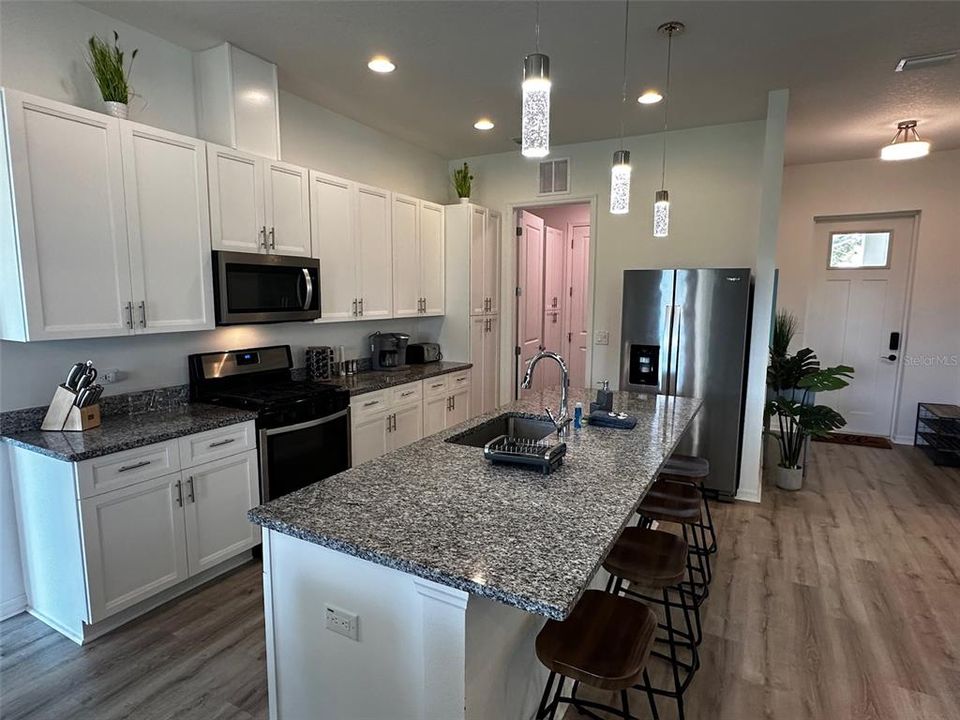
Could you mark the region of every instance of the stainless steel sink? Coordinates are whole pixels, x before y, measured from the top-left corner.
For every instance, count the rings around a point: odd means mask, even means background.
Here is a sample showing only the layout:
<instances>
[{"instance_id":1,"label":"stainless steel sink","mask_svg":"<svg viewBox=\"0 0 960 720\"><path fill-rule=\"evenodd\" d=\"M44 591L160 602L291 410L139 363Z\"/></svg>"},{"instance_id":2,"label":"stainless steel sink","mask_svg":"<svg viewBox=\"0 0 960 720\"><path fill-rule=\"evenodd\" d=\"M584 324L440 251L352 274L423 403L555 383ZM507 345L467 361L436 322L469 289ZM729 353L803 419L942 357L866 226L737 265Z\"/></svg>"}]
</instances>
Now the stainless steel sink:
<instances>
[{"instance_id":1,"label":"stainless steel sink","mask_svg":"<svg viewBox=\"0 0 960 720\"><path fill-rule=\"evenodd\" d=\"M505 413L470 429L447 438L446 442L463 445L482 448L491 440L502 435L507 435L514 438L533 440L542 440L556 433L555 427L549 418L543 417L529 417L514 413Z\"/></svg>"}]
</instances>

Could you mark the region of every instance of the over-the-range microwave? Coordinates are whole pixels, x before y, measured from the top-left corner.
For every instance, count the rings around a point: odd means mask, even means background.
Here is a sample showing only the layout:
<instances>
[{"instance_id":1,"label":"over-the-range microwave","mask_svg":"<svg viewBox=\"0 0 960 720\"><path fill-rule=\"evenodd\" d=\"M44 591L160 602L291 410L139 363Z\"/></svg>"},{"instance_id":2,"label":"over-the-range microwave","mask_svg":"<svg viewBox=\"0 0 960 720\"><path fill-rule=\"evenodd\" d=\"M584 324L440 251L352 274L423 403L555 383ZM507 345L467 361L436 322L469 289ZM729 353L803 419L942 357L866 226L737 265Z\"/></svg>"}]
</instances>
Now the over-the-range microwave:
<instances>
[{"instance_id":1,"label":"over-the-range microwave","mask_svg":"<svg viewBox=\"0 0 960 720\"><path fill-rule=\"evenodd\" d=\"M213 250L214 293L217 325L228 325L313 320L321 317L320 303L319 260L310 258Z\"/></svg>"}]
</instances>

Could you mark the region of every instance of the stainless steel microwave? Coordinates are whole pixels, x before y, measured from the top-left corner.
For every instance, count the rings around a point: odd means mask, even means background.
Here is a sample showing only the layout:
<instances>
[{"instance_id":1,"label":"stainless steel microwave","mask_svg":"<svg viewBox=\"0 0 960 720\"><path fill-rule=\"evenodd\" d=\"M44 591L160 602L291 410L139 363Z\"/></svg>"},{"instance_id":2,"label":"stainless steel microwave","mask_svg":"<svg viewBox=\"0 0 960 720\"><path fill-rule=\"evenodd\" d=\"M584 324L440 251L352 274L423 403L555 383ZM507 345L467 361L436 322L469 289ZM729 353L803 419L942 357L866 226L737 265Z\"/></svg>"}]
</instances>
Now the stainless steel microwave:
<instances>
[{"instance_id":1,"label":"stainless steel microwave","mask_svg":"<svg viewBox=\"0 0 960 720\"><path fill-rule=\"evenodd\" d=\"M227 325L315 320L321 316L320 305L319 260L311 258L221 251L213 251L214 291L217 325Z\"/></svg>"}]
</instances>

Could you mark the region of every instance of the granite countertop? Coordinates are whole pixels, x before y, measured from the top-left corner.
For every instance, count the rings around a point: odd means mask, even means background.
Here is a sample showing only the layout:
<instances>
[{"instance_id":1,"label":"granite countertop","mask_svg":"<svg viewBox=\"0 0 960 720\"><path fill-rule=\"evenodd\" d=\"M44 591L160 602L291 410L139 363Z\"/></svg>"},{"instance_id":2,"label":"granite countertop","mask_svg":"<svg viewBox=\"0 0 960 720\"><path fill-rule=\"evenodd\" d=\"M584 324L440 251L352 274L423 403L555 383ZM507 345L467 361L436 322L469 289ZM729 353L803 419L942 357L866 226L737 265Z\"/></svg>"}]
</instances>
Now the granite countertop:
<instances>
[{"instance_id":1,"label":"granite countertop","mask_svg":"<svg viewBox=\"0 0 960 720\"><path fill-rule=\"evenodd\" d=\"M32 430L24 430L3 435L2 441L64 461L76 462L156 443L221 427L256 419L254 412L198 403L194 403L170 409L133 415L119 414L103 417L101 426L82 432L67 432Z\"/></svg>"},{"instance_id":2,"label":"granite countertop","mask_svg":"<svg viewBox=\"0 0 960 720\"><path fill-rule=\"evenodd\" d=\"M354 396L387 388L472 368L472 364L463 362L440 361L431 363L408 365L399 370L393 371L364 371L351 376L338 377L322 382L338 384L349 389L351 396Z\"/></svg>"},{"instance_id":3,"label":"granite countertop","mask_svg":"<svg viewBox=\"0 0 960 720\"><path fill-rule=\"evenodd\" d=\"M557 620L565 618L600 566L602 560L702 404L698 399L615 393L615 408L639 417L637 427L628 431L586 426L571 433L563 466L548 476L515 467L489 465L482 457L482 449L443 442L449 437L510 410L540 417L545 406L558 407L557 390L536 393L482 416L249 511L250 519L264 527ZM570 407L579 399L587 407L594 394L586 390L571 390Z\"/></svg>"}]
</instances>

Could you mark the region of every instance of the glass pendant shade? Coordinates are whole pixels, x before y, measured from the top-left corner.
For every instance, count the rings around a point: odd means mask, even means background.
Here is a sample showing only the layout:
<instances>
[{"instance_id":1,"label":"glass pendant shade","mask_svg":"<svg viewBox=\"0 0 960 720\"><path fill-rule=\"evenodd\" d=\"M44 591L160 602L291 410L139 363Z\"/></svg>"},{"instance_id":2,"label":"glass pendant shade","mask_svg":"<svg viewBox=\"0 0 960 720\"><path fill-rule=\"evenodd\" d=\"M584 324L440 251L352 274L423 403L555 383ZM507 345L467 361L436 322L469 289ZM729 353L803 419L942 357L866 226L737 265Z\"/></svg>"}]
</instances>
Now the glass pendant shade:
<instances>
[{"instance_id":1,"label":"glass pendant shade","mask_svg":"<svg viewBox=\"0 0 960 720\"><path fill-rule=\"evenodd\" d=\"M930 153L930 143L921 140L916 129L917 121L905 121L898 124L898 131L891 143L881 148L881 159L894 161L918 158Z\"/></svg>"},{"instance_id":2,"label":"glass pendant shade","mask_svg":"<svg viewBox=\"0 0 960 720\"><path fill-rule=\"evenodd\" d=\"M549 57L540 53L533 53L525 57L522 90L522 117L521 150L523 157L544 157L549 154L549 135L551 82L549 76Z\"/></svg>"},{"instance_id":3,"label":"glass pendant shade","mask_svg":"<svg viewBox=\"0 0 960 720\"><path fill-rule=\"evenodd\" d=\"M614 153L611 171L610 204L610 214L628 214L629 207L631 175L630 152L625 150L619 150Z\"/></svg>"},{"instance_id":4,"label":"glass pendant shade","mask_svg":"<svg viewBox=\"0 0 960 720\"><path fill-rule=\"evenodd\" d=\"M668 237L669 227L669 215L670 207L668 191L664 190L656 191L653 217L654 223L653 236L657 238L663 238Z\"/></svg>"}]
</instances>

